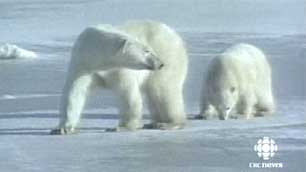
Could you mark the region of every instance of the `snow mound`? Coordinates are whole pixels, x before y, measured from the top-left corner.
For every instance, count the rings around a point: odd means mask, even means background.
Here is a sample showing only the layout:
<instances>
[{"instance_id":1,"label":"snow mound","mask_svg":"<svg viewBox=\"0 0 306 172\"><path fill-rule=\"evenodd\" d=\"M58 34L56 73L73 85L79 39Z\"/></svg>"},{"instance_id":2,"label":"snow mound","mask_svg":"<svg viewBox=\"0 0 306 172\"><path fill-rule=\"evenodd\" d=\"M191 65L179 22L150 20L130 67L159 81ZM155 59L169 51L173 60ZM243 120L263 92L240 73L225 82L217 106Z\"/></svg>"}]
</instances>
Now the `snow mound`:
<instances>
[{"instance_id":1,"label":"snow mound","mask_svg":"<svg viewBox=\"0 0 306 172\"><path fill-rule=\"evenodd\" d=\"M37 56L38 55L34 52L27 50L21 48L15 45L11 44L5 44L0 46L0 60L11 59L19 59L32 58L36 58Z\"/></svg>"}]
</instances>

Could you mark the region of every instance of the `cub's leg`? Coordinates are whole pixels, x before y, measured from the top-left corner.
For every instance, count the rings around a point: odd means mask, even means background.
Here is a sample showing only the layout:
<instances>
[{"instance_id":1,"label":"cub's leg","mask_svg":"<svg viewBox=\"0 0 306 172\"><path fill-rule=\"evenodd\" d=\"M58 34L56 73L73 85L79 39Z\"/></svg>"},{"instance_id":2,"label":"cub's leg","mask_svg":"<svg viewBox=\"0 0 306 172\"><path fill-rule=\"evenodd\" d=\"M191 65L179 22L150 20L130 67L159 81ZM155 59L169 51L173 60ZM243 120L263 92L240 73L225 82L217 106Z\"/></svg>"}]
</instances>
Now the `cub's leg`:
<instances>
[{"instance_id":1,"label":"cub's leg","mask_svg":"<svg viewBox=\"0 0 306 172\"><path fill-rule=\"evenodd\" d=\"M239 113L244 116L244 118L248 119L252 118L254 114L254 110L256 103L256 98L254 94L252 93L246 93L248 94L244 94L241 98L241 101L240 106L242 106L237 109L239 109Z\"/></svg>"},{"instance_id":2,"label":"cub's leg","mask_svg":"<svg viewBox=\"0 0 306 172\"><path fill-rule=\"evenodd\" d=\"M210 119L214 117L215 116L217 116L217 114L216 110L214 106L210 104L207 104L203 105L203 106L199 115L195 117L198 119Z\"/></svg>"},{"instance_id":3,"label":"cub's leg","mask_svg":"<svg viewBox=\"0 0 306 172\"><path fill-rule=\"evenodd\" d=\"M262 116L269 115L273 114L275 110L275 106L274 101L272 94L266 94L268 95L259 96L257 105L256 106L256 112L255 116Z\"/></svg>"}]
</instances>

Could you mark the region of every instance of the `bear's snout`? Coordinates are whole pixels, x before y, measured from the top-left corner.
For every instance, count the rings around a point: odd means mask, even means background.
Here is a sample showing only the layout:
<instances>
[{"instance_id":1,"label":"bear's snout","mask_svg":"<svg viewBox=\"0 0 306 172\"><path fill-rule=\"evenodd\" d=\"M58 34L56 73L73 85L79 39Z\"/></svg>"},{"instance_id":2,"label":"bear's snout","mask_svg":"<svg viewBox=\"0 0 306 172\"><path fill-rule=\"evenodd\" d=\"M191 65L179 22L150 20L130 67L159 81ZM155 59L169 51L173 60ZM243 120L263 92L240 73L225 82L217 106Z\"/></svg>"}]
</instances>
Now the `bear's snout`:
<instances>
[{"instance_id":1,"label":"bear's snout","mask_svg":"<svg viewBox=\"0 0 306 172\"><path fill-rule=\"evenodd\" d=\"M157 58L148 58L147 61L148 68L151 70L159 70L163 68L164 67L164 63L160 60Z\"/></svg>"}]
</instances>

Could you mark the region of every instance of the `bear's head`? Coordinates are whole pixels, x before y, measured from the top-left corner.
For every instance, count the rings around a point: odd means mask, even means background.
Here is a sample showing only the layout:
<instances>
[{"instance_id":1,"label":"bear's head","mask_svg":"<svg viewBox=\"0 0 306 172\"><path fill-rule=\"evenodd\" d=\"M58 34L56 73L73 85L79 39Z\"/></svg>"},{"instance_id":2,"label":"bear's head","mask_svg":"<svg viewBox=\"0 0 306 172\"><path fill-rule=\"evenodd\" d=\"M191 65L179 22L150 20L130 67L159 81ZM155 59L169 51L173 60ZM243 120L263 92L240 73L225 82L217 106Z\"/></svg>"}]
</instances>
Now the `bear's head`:
<instances>
[{"instance_id":1,"label":"bear's head","mask_svg":"<svg viewBox=\"0 0 306 172\"><path fill-rule=\"evenodd\" d=\"M236 87L234 86L228 86L230 87L222 88L219 92L220 102L218 106L217 105L217 110L219 115L219 119L223 120L227 120L231 114L233 109L234 109L236 105L238 100L238 96Z\"/></svg>"},{"instance_id":2,"label":"bear's head","mask_svg":"<svg viewBox=\"0 0 306 172\"><path fill-rule=\"evenodd\" d=\"M122 37L120 45L120 48L117 54L117 59L122 62L124 63L123 67L127 67L132 69L143 70L160 70L164 65L162 61L158 58L156 54L152 48L146 45L135 39L123 38Z\"/></svg>"}]
</instances>

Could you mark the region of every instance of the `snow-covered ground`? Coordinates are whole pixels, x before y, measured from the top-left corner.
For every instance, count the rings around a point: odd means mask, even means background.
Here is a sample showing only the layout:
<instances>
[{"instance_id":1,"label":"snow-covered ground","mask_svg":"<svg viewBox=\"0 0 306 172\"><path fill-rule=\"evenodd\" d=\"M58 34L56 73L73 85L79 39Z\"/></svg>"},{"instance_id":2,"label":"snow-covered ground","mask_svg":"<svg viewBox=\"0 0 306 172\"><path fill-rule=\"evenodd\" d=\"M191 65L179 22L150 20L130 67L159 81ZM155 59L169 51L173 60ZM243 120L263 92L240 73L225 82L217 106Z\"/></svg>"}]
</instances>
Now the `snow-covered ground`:
<instances>
[{"instance_id":1,"label":"snow-covered ground","mask_svg":"<svg viewBox=\"0 0 306 172\"><path fill-rule=\"evenodd\" d=\"M21 48L15 45L11 44L3 44L5 45L0 45L0 60L16 59L29 58L35 58L38 56L35 53Z\"/></svg>"},{"instance_id":2,"label":"snow-covered ground","mask_svg":"<svg viewBox=\"0 0 306 172\"><path fill-rule=\"evenodd\" d=\"M258 16L253 14L247 24L252 25L254 19L267 30L249 26L240 28L245 18L240 18L241 24L230 23L229 31L225 32L227 24L221 14L233 11L233 6L216 12L216 19L222 22L218 25L209 19L218 3L210 0L204 1L162 1L149 2L145 1L124 1L120 0L110 1L54 1L18 0L6 1L0 0L0 44L12 43L37 53L37 59L0 60L0 172L20 172L47 171L53 172L82 171L92 172L101 171L150 171L155 172L184 171L214 171L218 172L259 171L290 171L301 172L306 170L306 89L305 69L306 65L306 34L298 32L304 23L294 23L303 16L301 10L305 8L303 0L285 1L279 1L278 6L272 8L273 1L255 1L260 4L267 3ZM248 120L211 121L190 120L187 127L183 130L173 131L143 130L135 132L107 133L104 128L115 127L118 121L116 99L111 92L101 91L92 97L86 108L80 128L80 134L65 136L49 136L50 129L56 126L58 121L58 104L65 78L71 45L79 32L86 26L97 23L118 23L129 18L149 18L161 20L176 28L182 35L188 47L190 58L189 71L185 89L186 108L190 118L199 112L198 103L202 80L207 65L210 59L232 44L242 42L254 44L264 51L272 65L274 93L277 101L277 111L273 116ZM269 161L260 160L253 148L257 140L265 136L272 138L278 146L278 152ZM283 169L251 169L248 164L257 162L283 163ZM247 12L245 8L251 1L235 1L237 9L233 15L238 16L254 9L249 6ZM284 20L278 20L273 14L278 12L284 5L293 14L279 13ZM205 15L208 23L192 21L190 17L196 15L200 18ZM196 11L188 15L174 12L177 10L186 10L192 7ZM275 31L274 27L279 28L283 25L289 27ZM170 3L174 7L169 11L165 10ZM205 29L215 27L218 33ZM149 117L145 116L144 123L148 122ZM267 33L252 33L263 30ZM229 1L220 0L221 5ZM108 13L121 13L114 16ZM210 11L200 12L202 8ZM136 8L143 9L135 13ZM158 14L150 12L160 10Z\"/></svg>"}]
</instances>

